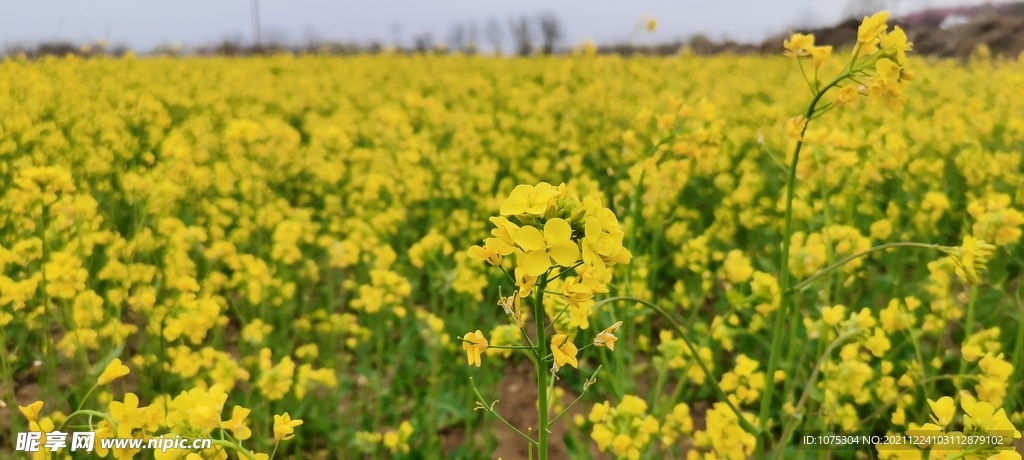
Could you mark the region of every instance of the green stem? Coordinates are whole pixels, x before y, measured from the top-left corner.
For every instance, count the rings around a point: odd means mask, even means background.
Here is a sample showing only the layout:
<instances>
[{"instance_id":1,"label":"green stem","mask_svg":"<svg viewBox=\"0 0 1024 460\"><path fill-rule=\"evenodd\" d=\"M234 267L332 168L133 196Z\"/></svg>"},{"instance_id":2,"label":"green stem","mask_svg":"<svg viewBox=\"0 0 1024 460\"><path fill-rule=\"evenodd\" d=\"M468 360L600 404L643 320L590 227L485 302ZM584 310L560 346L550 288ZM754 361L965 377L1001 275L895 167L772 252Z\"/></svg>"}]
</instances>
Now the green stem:
<instances>
[{"instance_id":1,"label":"green stem","mask_svg":"<svg viewBox=\"0 0 1024 460\"><path fill-rule=\"evenodd\" d=\"M917 358L921 366L922 372L922 378L927 380L928 376L928 370L929 365L924 360L922 351L917 339L921 336L914 337L913 331L906 331L905 334L913 347ZM934 390L930 384L926 389L926 394L930 395L934 394Z\"/></svg>"},{"instance_id":2,"label":"green stem","mask_svg":"<svg viewBox=\"0 0 1024 460\"><path fill-rule=\"evenodd\" d=\"M780 257L780 287L783 292L773 331L772 343L766 375L770 383L766 386L758 418L760 430L766 433L770 410L773 400L775 388L773 377L778 367L778 362L781 351L784 325L786 321L790 294L789 252L791 243L792 227L792 207L796 183L796 173L800 154L803 144L803 138L810 123L811 118L819 101L827 91L849 76L848 72L838 76L831 82L815 94L804 115L805 122L795 148L786 186L786 201L782 249ZM759 451L764 442L758 443Z\"/></svg>"},{"instance_id":3,"label":"green stem","mask_svg":"<svg viewBox=\"0 0 1024 460\"><path fill-rule=\"evenodd\" d=\"M814 386L817 376L820 372L821 368L836 347L851 337L861 332L860 330L851 330L842 334L830 343L815 365L815 366L805 385L803 393L794 408L793 414L784 429L778 444L775 459L781 458L782 453L796 424L801 417L798 416L802 407L806 402L811 390Z\"/></svg>"},{"instance_id":4,"label":"green stem","mask_svg":"<svg viewBox=\"0 0 1024 460\"><path fill-rule=\"evenodd\" d=\"M251 452L246 449L241 448L235 444L227 441L219 440L212 440L212 445L214 445L229 448L238 452L245 456L249 460L257 460L255 456ZM277 445L275 445L274 450L276 454ZM273 459L273 455L268 458Z\"/></svg>"},{"instance_id":5,"label":"green stem","mask_svg":"<svg viewBox=\"0 0 1024 460\"><path fill-rule=\"evenodd\" d=\"M62 431L65 426L71 419L79 415L88 415L102 418L106 420L113 426L117 425L110 415L93 410L81 410L81 409L74 412L67 417L64 421L57 429L57 431Z\"/></svg>"},{"instance_id":6,"label":"green stem","mask_svg":"<svg viewBox=\"0 0 1024 460\"><path fill-rule=\"evenodd\" d=\"M643 183L646 173L646 166L642 161L640 165L642 169L637 181L632 202L631 215L632 213L628 247L633 251L637 251L636 241L639 230L640 210L640 202L643 191ZM614 355L616 380L621 384L624 393L632 391L631 380L626 377L625 353L618 353ZM623 307L615 312L618 317L624 317L623 332L631 337L634 337L634 322L633 315L628 314L628 307ZM627 293L632 295L632 270L627 268L625 281ZM619 399L625 394L618 394Z\"/></svg>"},{"instance_id":7,"label":"green stem","mask_svg":"<svg viewBox=\"0 0 1024 460\"><path fill-rule=\"evenodd\" d=\"M85 403L88 399L92 393L96 389L98 385L93 385L92 387L87 393L79 405L79 407L75 409L77 411L81 410Z\"/></svg>"},{"instance_id":8,"label":"green stem","mask_svg":"<svg viewBox=\"0 0 1024 460\"><path fill-rule=\"evenodd\" d=\"M538 438L537 442L538 460L548 460L548 424L547 369L545 369L545 359L536 359L536 368L538 395ZM543 298L548 279L547 272L540 277L537 283L537 289L534 296L534 316L537 339L536 348L538 357L547 355L547 343L544 337L545 333Z\"/></svg>"},{"instance_id":9,"label":"green stem","mask_svg":"<svg viewBox=\"0 0 1024 460\"><path fill-rule=\"evenodd\" d=\"M790 288L786 292L786 294L791 294L802 290L815 281L820 278L843 266L847 263L858 258L877 251L895 247L917 247L931 249L941 250L942 246L935 244L931 244L912 242L893 242L876 246L860 252L852 254L843 258L829 266L822 269L811 276Z\"/></svg>"},{"instance_id":10,"label":"green stem","mask_svg":"<svg viewBox=\"0 0 1024 460\"><path fill-rule=\"evenodd\" d=\"M978 289L976 285L971 285L970 292L963 342L966 343L970 338L973 333L975 318L975 309L978 293ZM959 368L959 373L963 374L968 362L961 352L961 356ZM955 383L958 395L961 388L961 383L958 379Z\"/></svg>"},{"instance_id":11,"label":"green stem","mask_svg":"<svg viewBox=\"0 0 1024 460\"><path fill-rule=\"evenodd\" d=\"M545 333L549 329L553 327L556 322L562 317L569 307L568 301L559 313L545 328ZM550 291L544 291L551 294L563 295L560 293L554 293Z\"/></svg>"}]
</instances>

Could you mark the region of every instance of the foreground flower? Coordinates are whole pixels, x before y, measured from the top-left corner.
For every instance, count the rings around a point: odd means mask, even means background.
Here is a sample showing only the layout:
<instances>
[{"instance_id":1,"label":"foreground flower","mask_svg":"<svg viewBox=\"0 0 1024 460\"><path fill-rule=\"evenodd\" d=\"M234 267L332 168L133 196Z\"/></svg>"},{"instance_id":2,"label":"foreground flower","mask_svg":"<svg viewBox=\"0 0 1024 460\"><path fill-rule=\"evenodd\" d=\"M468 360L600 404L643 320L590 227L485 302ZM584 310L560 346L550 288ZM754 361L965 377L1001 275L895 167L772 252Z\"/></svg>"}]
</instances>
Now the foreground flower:
<instances>
[{"instance_id":1,"label":"foreground flower","mask_svg":"<svg viewBox=\"0 0 1024 460\"><path fill-rule=\"evenodd\" d=\"M221 423L221 427L231 431L236 439L241 440L245 440L250 438L252 433L250 428L245 424L245 420L251 412L250 409L239 406L234 406L231 419Z\"/></svg>"},{"instance_id":2,"label":"foreground flower","mask_svg":"<svg viewBox=\"0 0 1024 460\"><path fill-rule=\"evenodd\" d=\"M43 405L43 401L37 401L27 406L19 406L20 411L26 418L30 422L36 422L38 419L38 415Z\"/></svg>"},{"instance_id":3,"label":"foreground flower","mask_svg":"<svg viewBox=\"0 0 1024 460\"><path fill-rule=\"evenodd\" d=\"M294 436L294 428L303 424L302 419L291 420L289 413L286 412L282 415L274 415L274 436L277 441L288 440L292 439Z\"/></svg>"},{"instance_id":4,"label":"foreground flower","mask_svg":"<svg viewBox=\"0 0 1024 460\"><path fill-rule=\"evenodd\" d=\"M467 354L468 364L480 367L481 363L481 355L488 349L488 341L479 329L475 332L467 333L463 339L463 347Z\"/></svg>"},{"instance_id":5,"label":"foreground flower","mask_svg":"<svg viewBox=\"0 0 1024 460\"><path fill-rule=\"evenodd\" d=\"M129 374L129 368L123 364L119 358L115 358L105 369L98 379L97 385L104 385Z\"/></svg>"},{"instance_id":6,"label":"foreground flower","mask_svg":"<svg viewBox=\"0 0 1024 460\"><path fill-rule=\"evenodd\" d=\"M554 364L553 369L556 371L567 363L573 367L578 369L578 362L576 357L578 350L573 343L569 342L567 334L555 334L551 340L551 348L554 359Z\"/></svg>"},{"instance_id":7,"label":"foreground flower","mask_svg":"<svg viewBox=\"0 0 1024 460\"><path fill-rule=\"evenodd\" d=\"M572 230L568 222L558 217L547 221L544 226L543 235L536 227L524 227L518 231L515 238L516 242L526 253L523 264L526 274L533 276L540 276L552 266L552 260L560 266L570 266L579 259L579 248L572 240Z\"/></svg>"},{"instance_id":8,"label":"foreground flower","mask_svg":"<svg viewBox=\"0 0 1024 460\"><path fill-rule=\"evenodd\" d=\"M951 397L945 396L936 401L929 399L927 401L932 410L933 414L932 419L938 427L943 427L949 424L952 420L956 411L954 401Z\"/></svg>"},{"instance_id":9,"label":"foreground flower","mask_svg":"<svg viewBox=\"0 0 1024 460\"><path fill-rule=\"evenodd\" d=\"M504 256L511 254L516 249L499 238L487 238L483 247L476 245L472 246L468 251L468 255L475 259L485 261L493 266L497 266L501 265Z\"/></svg>"},{"instance_id":10,"label":"foreground flower","mask_svg":"<svg viewBox=\"0 0 1024 460\"><path fill-rule=\"evenodd\" d=\"M529 214L539 216L545 213L549 201L557 196L559 193L558 189L545 182L541 182L537 186L533 186L522 184L515 187L508 198L501 204L499 212L503 215L516 215Z\"/></svg>"}]
</instances>

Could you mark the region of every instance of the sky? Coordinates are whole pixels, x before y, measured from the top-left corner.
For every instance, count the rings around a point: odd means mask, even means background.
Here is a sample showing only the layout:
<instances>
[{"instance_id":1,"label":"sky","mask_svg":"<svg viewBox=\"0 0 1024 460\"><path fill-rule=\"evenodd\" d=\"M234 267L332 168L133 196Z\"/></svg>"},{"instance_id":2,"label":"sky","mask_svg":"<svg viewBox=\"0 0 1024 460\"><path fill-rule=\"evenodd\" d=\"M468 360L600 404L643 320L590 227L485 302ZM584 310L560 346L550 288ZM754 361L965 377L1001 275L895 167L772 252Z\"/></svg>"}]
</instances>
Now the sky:
<instances>
[{"instance_id":1,"label":"sky","mask_svg":"<svg viewBox=\"0 0 1024 460\"><path fill-rule=\"evenodd\" d=\"M254 43L253 3L258 1L261 35L264 40L274 39L295 45L313 40L376 42L411 46L415 37L429 32L435 41L445 41L454 25L475 23L481 31L490 19L506 26L511 17L552 14L560 20L564 38L561 45L572 45L588 38L600 44L627 41L639 19L652 16L658 20L657 32L634 37L634 43L666 42L702 33L715 40L759 41L797 26L826 25L842 20L850 2L870 3L899 14L923 8L977 3L981 0L613 0L362 0L0 0L0 45L31 45L44 41L62 40L82 44L102 39L143 52L160 45L180 44L187 48L214 44L228 38L243 43Z\"/></svg>"}]
</instances>

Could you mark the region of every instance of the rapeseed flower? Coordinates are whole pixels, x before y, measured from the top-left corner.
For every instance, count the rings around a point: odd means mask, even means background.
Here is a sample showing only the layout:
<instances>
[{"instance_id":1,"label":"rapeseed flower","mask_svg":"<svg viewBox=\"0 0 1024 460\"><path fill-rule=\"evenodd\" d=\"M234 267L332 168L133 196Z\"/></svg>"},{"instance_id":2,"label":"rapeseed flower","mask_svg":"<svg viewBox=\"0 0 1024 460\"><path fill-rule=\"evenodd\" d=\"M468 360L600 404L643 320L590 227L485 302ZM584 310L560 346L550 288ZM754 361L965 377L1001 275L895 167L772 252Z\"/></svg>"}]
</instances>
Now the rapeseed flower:
<instances>
[{"instance_id":1,"label":"rapeseed flower","mask_svg":"<svg viewBox=\"0 0 1024 460\"><path fill-rule=\"evenodd\" d=\"M463 349L466 351L467 355L468 364L480 367L482 354L488 350L488 342L479 329L478 331L467 333L463 338Z\"/></svg>"},{"instance_id":2,"label":"rapeseed flower","mask_svg":"<svg viewBox=\"0 0 1024 460\"><path fill-rule=\"evenodd\" d=\"M274 415L274 422L273 426L274 438L278 441L289 440L295 437L294 429L304 423L303 420L298 419L292 420L288 412L281 415Z\"/></svg>"}]
</instances>

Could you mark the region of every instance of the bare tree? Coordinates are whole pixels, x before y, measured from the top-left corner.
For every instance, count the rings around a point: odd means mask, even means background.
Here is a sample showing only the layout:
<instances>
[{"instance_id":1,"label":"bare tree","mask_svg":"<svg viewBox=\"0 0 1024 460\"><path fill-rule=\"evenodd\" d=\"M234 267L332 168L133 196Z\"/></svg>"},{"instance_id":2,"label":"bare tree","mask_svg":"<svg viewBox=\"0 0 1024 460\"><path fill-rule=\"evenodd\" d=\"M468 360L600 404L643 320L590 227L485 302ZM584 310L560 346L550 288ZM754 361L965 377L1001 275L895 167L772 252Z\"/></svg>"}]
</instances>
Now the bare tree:
<instances>
[{"instance_id":1,"label":"bare tree","mask_svg":"<svg viewBox=\"0 0 1024 460\"><path fill-rule=\"evenodd\" d=\"M452 27L448 37L449 43L453 50L456 50L462 52L466 51L467 47L467 34L466 27L460 23Z\"/></svg>"},{"instance_id":2,"label":"bare tree","mask_svg":"<svg viewBox=\"0 0 1024 460\"><path fill-rule=\"evenodd\" d=\"M478 47L478 32L476 23L470 23L468 27L467 34L467 46L465 52L470 55L476 54Z\"/></svg>"},{"instance_id":3,"label":"bare tree","mask_svg":"<svg viewBox=\"0 0 1024 460\"><path fill-rule=\"evenodd\" d=\"M391 28L392 38L392 46L397 50L402 50L401 41L401 26L397 23L393 23Z\"/></svg>"},{"instance_id":4,"label":"bare tree","mask_svg":"<svg viewBox=\"0 0 1024 460\"><path fill-rule=\"evenodd\" d=\"M428 32L426 32L421 34L414 37L414 48L417 52L424 53L431 51L433 47L433 40L432 35Z\"/></svg>"},{"instance_id":5,"label":"bare tree","mask_svg":"<svg viewBox=\"0 0 1024 460\"><path fill-rule=\"evenodd\" d=\"M514 46L517 54L524 56L532 54L533 50L533 32L530 21L525 15L517 19L509 19L509 25L510 31L513 38Z\"/></svg>"},{"instance_id":6,"label":"bare tree","mask_svg":"<svg viewBox=\"0 0 1024 460\"><path fill-rule=\"evenodd\" d=\"M495 19L490 19L486 27L485 32L487 40L492 49L495 54L501 54L503 48L504 34L500 23Z\"/></svg>"},{"instance_id":7,"label":"bare tree","mask_svg":"<svg viewBox=\"0 0 1024 460\"><path fill-rule=\"evenodd\" d=\"M542 45L542 52L545 54L552 54L556 46L562 37L561 25L558 19L552 14L544 14L538 17L538 22L541 35Z\"/></svg>"}]
</instances>

